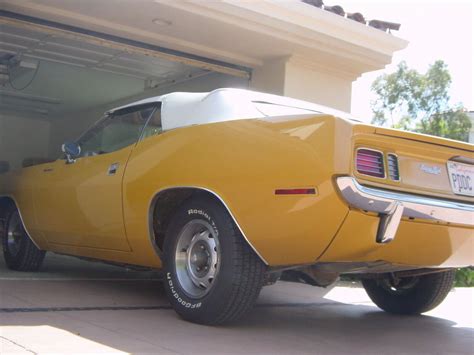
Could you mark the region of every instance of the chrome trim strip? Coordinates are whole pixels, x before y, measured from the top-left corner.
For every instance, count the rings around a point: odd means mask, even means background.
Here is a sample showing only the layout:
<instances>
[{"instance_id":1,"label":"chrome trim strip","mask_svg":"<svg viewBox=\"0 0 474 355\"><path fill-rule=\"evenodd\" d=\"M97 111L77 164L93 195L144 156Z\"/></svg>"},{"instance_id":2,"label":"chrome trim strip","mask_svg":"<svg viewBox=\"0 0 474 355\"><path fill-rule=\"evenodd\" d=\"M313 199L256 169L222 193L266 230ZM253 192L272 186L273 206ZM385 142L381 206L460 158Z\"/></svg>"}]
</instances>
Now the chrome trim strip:
<instances>
[{"instance_id":1,"label":"chrome trim strip","mask_svg":"<svg viewBox=\"0 0 474 355\"><path fill-rule=\"evenodd\" d=\"M269 264L252 244L247 237L245 233L230 209L221 196L215 192L207 188L196 186L174 186L170 187L166 187L160 190L154 194L149 205L149 222L149 238L153 246L159 257L162 255L162 251L158 247L154 241L153 220L153 212L155 203L159 195L165 191L175 189L193 189L205 191L210 193L218 199L223 205L227 210L229 214L235 223L242 235L248 244L261 260L267 265Z\"/></svg>"},{"instance_id":2,"label":"chrome trim strip","mask_svg":"<svg viewBox=\"0 0 474 355\"><path fill-rule=\"evenodd\" d=\"M135 145L141 142L144 138L145 130L147 127L151 119L158 109L159 110L161 111L161 102L156 102L154 103L153 103L155 107L150 115L147 119L140 133L140 135ZM139 107L144 105L138 105L135 107ZM132 108L135 106L129 106Z\"/></svg>"},{"instance_id":3,"label":"chrome trim strip","mask_svg":"<svg viewBox=\"0 0 474 355\"><path fill-rule=\"evenodd\" d=\"M401 193L375 188L368 187L360 185L353 177L337 177L337 185L343 197L350 206L367 211L379 213L383 215L390 214L395 203L399 203L404 207L402 215L404 217L433 221L471 226L474 226L474 204L451 201L414 195L405 193Z\"/></svg>"},{"instance_id":4,"label":"chrome trim strip","mask_svg":"<svg viewBox=\"0 0 474 355\"><path fill-rule=\"evenodd\" d=\"M32 242L38 249L42 250L31 236L24 221L21 211L18 204L13 196L9 195L0 195L0 198L8 198L12 200L15 205L16 209L17 208L20 218L21 221L25 230L25 231L29 238Z\"/></svg>"}]
</instances>

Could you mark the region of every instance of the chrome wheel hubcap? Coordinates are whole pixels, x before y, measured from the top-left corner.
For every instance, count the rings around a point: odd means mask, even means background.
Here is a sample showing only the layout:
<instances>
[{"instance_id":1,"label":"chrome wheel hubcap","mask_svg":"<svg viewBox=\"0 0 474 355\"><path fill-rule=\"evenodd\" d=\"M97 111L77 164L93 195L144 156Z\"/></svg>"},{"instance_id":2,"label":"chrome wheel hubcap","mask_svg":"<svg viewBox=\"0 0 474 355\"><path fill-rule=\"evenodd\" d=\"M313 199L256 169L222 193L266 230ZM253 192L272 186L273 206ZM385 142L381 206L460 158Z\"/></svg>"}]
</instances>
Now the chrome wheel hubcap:
<instances>
[{"instance_id":1,"label":"chrome wheel hubcap","mask_svg":"<svg viewBox=\"0 0 474 355\"><path fill-rule=\"evenodd\" d=\"M7 232L7 247L10 254L14 257L20 252L21 241L25 234L20 217L19 216L18 212L15 212L10 219L8 223Z\"/></svg>"},{"instance_id":2,"label":"chrome wheel hubcap","mask_svg":"<svg viewBox=\"0 0 474 355\"><path fill-rule=\"evenodd\" d=\"M182 229L178 237L175 259L176 271L178 280L185 293L192 298L201 298L209 292L218 273L220 262L220 252L217 234L210 224L205 221L196 219L189 222Z\"/></svg>"}]
</instances>

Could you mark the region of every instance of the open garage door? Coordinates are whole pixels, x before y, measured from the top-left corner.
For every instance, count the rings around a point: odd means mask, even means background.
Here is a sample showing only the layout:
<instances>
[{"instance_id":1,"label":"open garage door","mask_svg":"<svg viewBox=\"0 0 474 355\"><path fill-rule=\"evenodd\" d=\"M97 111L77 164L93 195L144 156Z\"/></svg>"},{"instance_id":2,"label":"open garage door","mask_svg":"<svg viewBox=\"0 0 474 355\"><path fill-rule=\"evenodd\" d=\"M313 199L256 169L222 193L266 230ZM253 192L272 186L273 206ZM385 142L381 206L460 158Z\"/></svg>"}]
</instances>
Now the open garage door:
<instances>
[{"instance_id":1,"label":"open garage door","mask_svg":"<svg viewBox=\"0 0 474 355\"><path fill-rule=\"evenodd\" d=\"M247 87L250 74L250 69L235 65L113 36L21 15L0 11L0 162L0 171L9 165L13 169L42 160L58 157L61 143L75 138L110 108L145 97L154 96L175 91L208 91L220 87Z\"/></svg>"}]
</instances>

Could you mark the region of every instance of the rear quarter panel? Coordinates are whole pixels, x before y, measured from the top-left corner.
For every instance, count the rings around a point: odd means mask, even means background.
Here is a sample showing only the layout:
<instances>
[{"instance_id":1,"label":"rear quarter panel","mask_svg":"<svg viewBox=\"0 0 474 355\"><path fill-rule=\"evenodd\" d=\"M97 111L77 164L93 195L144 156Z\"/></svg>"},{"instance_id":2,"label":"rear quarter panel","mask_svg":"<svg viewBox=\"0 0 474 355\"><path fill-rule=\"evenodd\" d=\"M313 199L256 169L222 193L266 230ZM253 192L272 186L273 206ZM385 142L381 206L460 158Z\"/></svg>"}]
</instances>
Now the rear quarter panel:
<instances>
[{"instance_id":1,"label":"rear quarter panel","mask_svg":"<svg viewBox=\"0 0 474 355\"><path fill-rule=\"evenodd\" d=\"M148 219L151 201L158 192L171 187L200 187L213 191L226 203L252 245L269 265L283 265L313 263L330 243L348 212L348 208L336 194L333 182L334 175L348 174L350 168L352 127L350 123L327 116L310 117L310 118L274 121L244 120L180 128L146 139L137 145L128 164L124 180L124 212L129 242L141 263L159 265L149 241ZM315 187L317 191L316 195L275 196L275 188Z\"/></svg>"}]
</instances>

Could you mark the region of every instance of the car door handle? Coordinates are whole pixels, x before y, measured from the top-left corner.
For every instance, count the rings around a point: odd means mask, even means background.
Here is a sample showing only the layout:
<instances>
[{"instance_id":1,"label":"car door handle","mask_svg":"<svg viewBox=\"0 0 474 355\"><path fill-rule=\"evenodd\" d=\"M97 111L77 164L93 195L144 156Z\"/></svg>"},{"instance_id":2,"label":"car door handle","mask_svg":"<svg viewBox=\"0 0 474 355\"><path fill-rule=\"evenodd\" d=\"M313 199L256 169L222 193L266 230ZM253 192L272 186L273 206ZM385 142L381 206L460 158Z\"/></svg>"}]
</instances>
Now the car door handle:
<instances>
[{"instance_id":1,"label":"car door handle","mask_svg":"<svg viewBox=\"0 0 474 355\"><path fill-rule=\"evenodd\" d=\"M55 170L52 168L46 168L42 170L44 171L43 172L47 173L45 172L51 172Z\"/></svg>"},{"instance_id":2,"label":"car door handle","mask_svg":"<svg viewBox=\"0 0 474 355\"><path fill-rule=\"evenodd\" d=\"M115 175L119 167L119 163L113 163L113 165L112 163L108 169L108 174L109 176L114 175Z\"/></svg>"}]
</instances>

